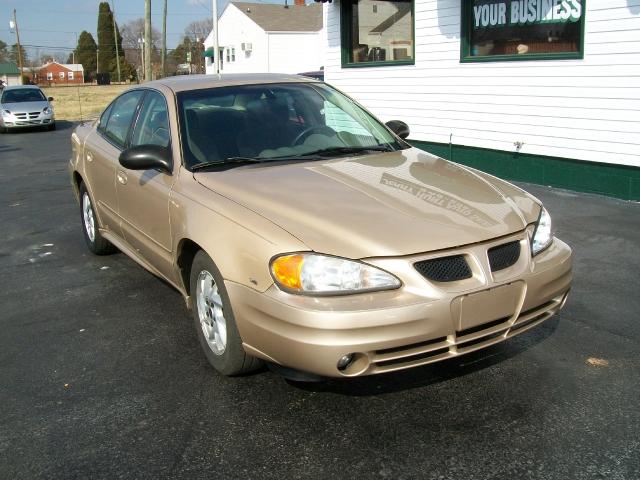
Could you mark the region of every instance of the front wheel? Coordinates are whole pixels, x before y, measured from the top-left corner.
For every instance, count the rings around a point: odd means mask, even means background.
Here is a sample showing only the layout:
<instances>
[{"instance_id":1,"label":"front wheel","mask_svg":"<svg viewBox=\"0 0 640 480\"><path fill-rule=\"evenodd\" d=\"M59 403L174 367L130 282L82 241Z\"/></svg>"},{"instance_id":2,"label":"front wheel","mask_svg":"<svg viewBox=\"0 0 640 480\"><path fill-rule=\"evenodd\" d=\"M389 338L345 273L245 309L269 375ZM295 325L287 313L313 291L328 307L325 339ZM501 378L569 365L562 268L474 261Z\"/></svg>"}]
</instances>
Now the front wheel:
<instances>
[{"instance_id":1,"label":"front wheel","mask_svg":"<svg viewBox=\"0 0 640 480\"><path fill-rule=\"evenodd\" d=\"M97 255L107 255L115 252L116 248L107 240L103 238L99 230L98 223L90 196L83 182L80 186L80 199L81 217L85 242L91 252Z\"/></svg>"},{"instance_id":2,"label":"front wheel","mask_svg":"<svg viewBox=\"0 0 640 480\"><path fill-rule=\"evenodd\" d=\"M241 337L238 331L228 295L221 275L211 259L203 250L195 255L192 265L190 279L190 290L193 300L193 317L198 337L205 355L212 366L221 374L230 376L243 374L255 370L263 364L259 359L249 356L244 350Z\"/></svg>"}]
</instances>

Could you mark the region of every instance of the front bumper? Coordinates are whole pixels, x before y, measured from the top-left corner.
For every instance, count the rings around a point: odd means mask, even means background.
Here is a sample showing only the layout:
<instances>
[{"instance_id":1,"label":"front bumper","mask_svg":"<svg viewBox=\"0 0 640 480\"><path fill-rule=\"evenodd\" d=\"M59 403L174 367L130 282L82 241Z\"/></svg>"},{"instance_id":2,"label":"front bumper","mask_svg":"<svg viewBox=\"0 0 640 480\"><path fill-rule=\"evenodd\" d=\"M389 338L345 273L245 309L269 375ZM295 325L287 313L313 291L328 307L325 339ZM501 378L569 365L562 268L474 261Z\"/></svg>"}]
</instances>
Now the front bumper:
<instances>
[{"instance_id":1,"label":"front bumper","mask_svg":"<svg viewBox=\"0 0 640 480\"><path fill-rule=\"evenodd\" d=\"M391 259L368 259L368 263L381 267L399 277L404 285L397 290L339 297L313 297L288 294L274 286L262 293L232 282L225 282L246 351L250 354L284 366L328 377L357 376L389 372L426 364L454 357L490 346L536 326L549 318L563 307L572 282L571 248L556 238L551 246L533 259L529 253L529 232L435 254ZM413 268L413 263L430 258L462 253L473 259L473 278L447 283L429 282ZM491 272L486 255L487 249L514 240L521 241L521 257L513 266L497 272ZM355 353L353 362L344 370L339 370L337 364L341 356Z\"/></svg>"}]
</instances>

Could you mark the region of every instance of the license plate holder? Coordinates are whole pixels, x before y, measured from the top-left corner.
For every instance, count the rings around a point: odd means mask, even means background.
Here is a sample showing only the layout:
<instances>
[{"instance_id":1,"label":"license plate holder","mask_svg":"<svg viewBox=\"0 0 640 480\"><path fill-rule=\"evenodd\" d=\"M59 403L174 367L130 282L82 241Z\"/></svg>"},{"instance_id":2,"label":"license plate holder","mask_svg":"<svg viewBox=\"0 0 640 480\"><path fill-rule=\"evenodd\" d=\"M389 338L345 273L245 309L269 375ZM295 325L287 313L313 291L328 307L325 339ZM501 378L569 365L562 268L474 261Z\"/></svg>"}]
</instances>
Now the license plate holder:
<instances>
[{"instance_id":1,"label":"license plate holder","mask_svg":"<svg viewBox=\"0 0 640 480\"><path fill-rule=\"evenodd\" d=\"M460 297L459 319L457 327L458 332L480 325L501 319L506 321L511 319L518 314L521 307L524 291L524 282L516 282L496 287Z\"/></svg>"}]
</instances>

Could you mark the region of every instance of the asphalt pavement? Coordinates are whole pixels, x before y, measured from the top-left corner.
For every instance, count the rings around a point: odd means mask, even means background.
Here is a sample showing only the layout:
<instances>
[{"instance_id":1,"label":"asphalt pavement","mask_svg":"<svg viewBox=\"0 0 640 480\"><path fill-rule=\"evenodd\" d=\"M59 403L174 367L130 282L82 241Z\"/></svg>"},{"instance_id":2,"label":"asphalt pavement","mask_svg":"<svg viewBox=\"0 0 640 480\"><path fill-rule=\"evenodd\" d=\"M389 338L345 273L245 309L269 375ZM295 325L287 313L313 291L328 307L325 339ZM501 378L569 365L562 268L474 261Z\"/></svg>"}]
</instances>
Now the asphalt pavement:
<instances>
[{"instance_id":1,"label":"asphalt pavement","mask_svg":"<svg viewBox=\"0 0 640 480\"><path fill-rule=\"evenodd\" d=\"M547 204L559 236L575 249L574 286L565 309L542 326L489 349L454 360L390 375L308 384L290 383L268 370L240 378L222 378L209 367L200 349L194 328L180 295L122 254L96 258L84 246L79 216L67 175L72 124L61 122L56 132L24 132L0 136L0 478L278 478L575 479L640 479L640 205L603 197L524 185Z\"/></svg>"}]
</instances>

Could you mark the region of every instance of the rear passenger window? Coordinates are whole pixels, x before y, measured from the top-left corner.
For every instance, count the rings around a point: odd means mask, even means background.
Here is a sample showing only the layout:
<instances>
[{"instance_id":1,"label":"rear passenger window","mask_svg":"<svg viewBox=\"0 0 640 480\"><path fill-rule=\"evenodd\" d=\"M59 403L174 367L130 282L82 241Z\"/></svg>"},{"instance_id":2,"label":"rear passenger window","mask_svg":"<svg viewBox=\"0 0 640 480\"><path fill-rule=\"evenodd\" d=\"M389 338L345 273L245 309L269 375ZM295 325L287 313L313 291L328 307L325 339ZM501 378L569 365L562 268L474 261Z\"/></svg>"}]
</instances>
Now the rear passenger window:
<instances>
[{"instance_id":1,"label":"rear passenger window","mask_svg":"<svg viewBox=\"0 0 640 480\"><path fill-rule=\"evenodd\" d=\"M113 106L113 101L105 110L101 116L99 121L98 128L99 132L104 132L106 127L107 122L109 118L110 113Z\"/></svg>"},{"instance_id":2,"label":"rear passenger window","mask_svg":"<svg viewBox=\"0 0 640 480\"><path fill-rule=\"evenodd\" d=\"M110 140L120 147L124 147L131 124L134 115L138 104L143 94L143 91L138 90L130 92L124 94L116 100L112 108L104 133Z\"/></svg>"},{"instance_id":3,"label":"rear passenger window","mask_svg":"<svg viewBox=\"0 0 640 480\"><path fill-rule=\"evenodd\" d=\"M165 100L161 94L157 92L149 91L145 98L136 124L131 143L132 146L145 145L155 145L165 147L169 147L170 139L167 108Z\"/></svg>"}]
</instances>

